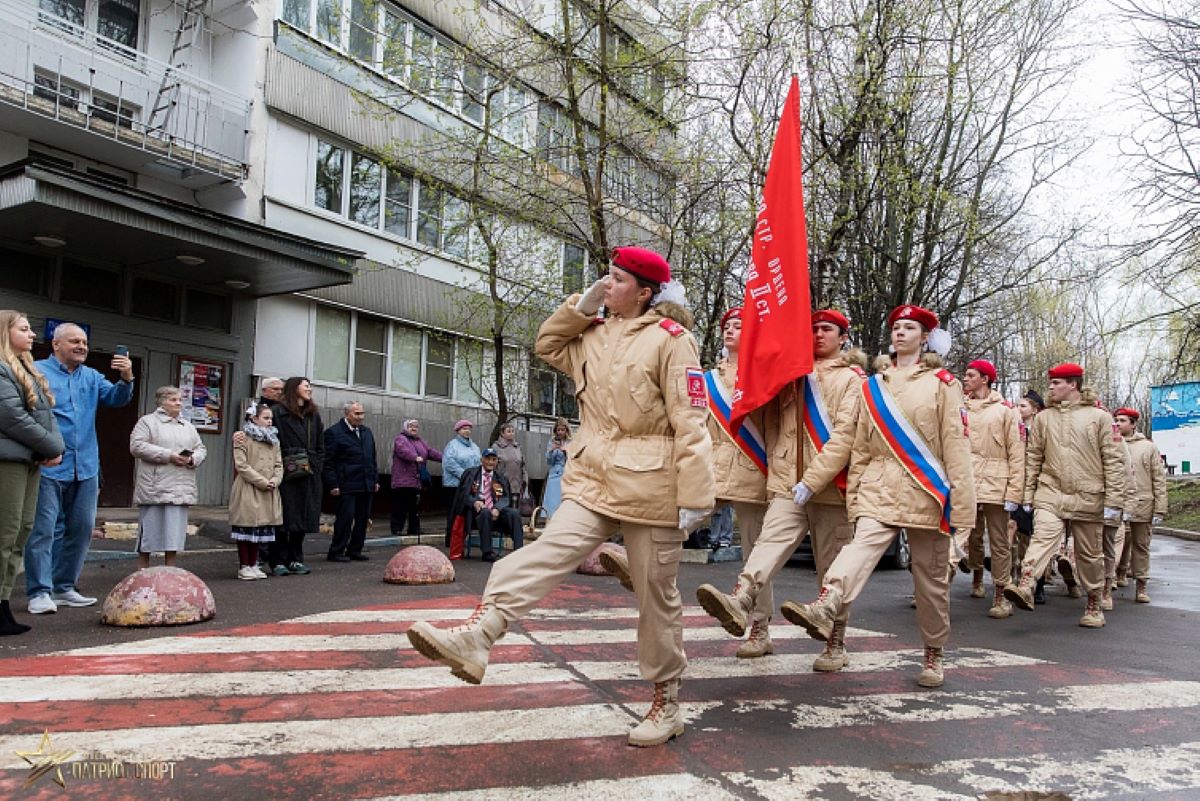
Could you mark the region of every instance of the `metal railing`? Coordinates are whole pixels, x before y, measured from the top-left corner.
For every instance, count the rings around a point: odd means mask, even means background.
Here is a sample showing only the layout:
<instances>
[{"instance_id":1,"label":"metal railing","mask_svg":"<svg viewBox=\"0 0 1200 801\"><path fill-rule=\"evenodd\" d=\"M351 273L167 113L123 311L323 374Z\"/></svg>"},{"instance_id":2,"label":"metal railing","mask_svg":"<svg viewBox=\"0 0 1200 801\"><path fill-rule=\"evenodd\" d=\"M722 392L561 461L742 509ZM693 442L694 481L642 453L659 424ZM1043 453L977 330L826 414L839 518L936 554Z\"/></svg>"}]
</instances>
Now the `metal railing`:
<instances>
[{"instance_id":1,"label":"metal railing","mask_svg":"<svg viewBox=\"0 0 1200 801\"><path fill-rule=\"evenodd\" d=\"M15 106L141 150L182 169L192 169L236 182L245 178L250 101L226 89L74 23L19 0L0 0L0 104ZM173 111L161 127L149 124L165 85L172 86Z\"/></svg>"}]
</instances>

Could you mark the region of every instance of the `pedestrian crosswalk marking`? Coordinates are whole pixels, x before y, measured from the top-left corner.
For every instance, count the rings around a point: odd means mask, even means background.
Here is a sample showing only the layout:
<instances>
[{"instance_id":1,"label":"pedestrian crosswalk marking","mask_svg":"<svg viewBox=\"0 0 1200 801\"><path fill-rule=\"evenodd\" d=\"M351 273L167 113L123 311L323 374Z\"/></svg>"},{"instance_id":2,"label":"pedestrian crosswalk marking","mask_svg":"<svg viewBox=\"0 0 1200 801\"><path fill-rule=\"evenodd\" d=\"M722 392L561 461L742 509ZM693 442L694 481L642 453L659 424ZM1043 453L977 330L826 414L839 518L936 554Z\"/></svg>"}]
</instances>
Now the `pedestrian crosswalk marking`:
<instances>
[{"instance_id":1,"label":"pedestrian crosswalk marking","mask_svg":"<svg viewBox=\"0 0 1200 801\"><path fill-rule=\"evenodd\" d=\"M686 774L661 774L621 779L594 780L547 786L531 786L496 788L488 788L486 792L487 801L528 801L531 797L541 801L576 801L587 798L625 799L629 798L650 799L657 801L736 801L737 797L714 781ZM439 793L378 797L363 801L480 801L481 790L470 790Z\"/></svg>"}]
</instances>

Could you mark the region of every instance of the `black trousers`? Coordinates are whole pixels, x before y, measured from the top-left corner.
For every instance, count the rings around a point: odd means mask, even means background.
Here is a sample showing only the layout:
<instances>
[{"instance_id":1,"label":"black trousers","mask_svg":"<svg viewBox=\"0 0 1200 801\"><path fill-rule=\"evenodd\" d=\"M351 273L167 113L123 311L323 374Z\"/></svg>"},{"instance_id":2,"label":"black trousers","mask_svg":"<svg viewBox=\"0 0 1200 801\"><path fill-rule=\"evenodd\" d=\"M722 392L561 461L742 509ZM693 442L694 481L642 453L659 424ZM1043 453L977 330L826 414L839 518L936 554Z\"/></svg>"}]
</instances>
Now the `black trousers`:
<instances>
[{"instance_id":1,"label":"black trousers","mask_svg":"<svg viewBox=\"0 0 1200 801\"><path fill-rule=\"evenodd\" d=\"M420 535L420 527L419 511L420 499L420 488L398 487L391 490L391 498L392 502L390 524L391 534L398 536L404 533L406 521L410 535Z\"/></svg>"},{"instance_id":2,"label":"black trousers","mask_svg":"<svg viewBox=\"0 0 1200 801\"><path fill-rule=\"evenodd\" d=\"M284 532L281 528L277 533L276 540L269 545L269 562L272 567L282 564L286 566L294 562L304 563L303 544L306 532Z\"/></svg>"},{"instance_id":3,"label":"black trousers","mask_svg":"<svg viewBox=\"0 0 1200 801\"><path fill-rule=\"evenodd\" d=\"M484 554L493 553L493 547L492 538L494 533L507 534L513 539L514 549L523 547L523 528L521 515L515 508L503 508L499 510L499 517L493 520L490 511L486 508L473 513L473 523L478 530L480 537L480 547Z\"/></svg>"},{"instance_id":4,"label":"black trousers","mask_svg":"<svg viewBox=\"0 0 1200 801\"><path fill-rule=\"evenodd\" d=\"M370 513L374 493L369 492L353 493L342 492L338 497L333 537L329 552L329 556L360 554L364 548L366 528Z\"/></svg>"}]
</instances>

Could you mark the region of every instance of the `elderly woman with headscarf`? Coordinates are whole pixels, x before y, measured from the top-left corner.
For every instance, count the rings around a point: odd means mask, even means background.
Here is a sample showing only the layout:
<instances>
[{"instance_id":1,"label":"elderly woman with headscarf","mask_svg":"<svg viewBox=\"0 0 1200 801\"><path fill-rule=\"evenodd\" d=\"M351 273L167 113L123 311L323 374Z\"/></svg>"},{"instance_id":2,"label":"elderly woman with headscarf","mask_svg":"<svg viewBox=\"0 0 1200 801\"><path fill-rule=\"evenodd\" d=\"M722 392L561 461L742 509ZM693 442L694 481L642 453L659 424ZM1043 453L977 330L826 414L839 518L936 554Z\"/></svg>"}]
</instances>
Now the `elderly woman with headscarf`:
<instances>
[{"instance_id":1,"label":"elderly woman with headscarf","mask_svg":"<svg viewBox=\"0 0 1200 801\"><path fill-rule=\"evenodd\" d=\"M416 419L404 420L401 432L395 437L393 449L391 477L391 532L395 537L404 533L406 519L409 533L419 537L420 533L419 507L421 490L429 485L429 475L427 465L429 461L442 462L442 453L428 444L419 436L420 424Z\"/></svg>"}]
</instances>

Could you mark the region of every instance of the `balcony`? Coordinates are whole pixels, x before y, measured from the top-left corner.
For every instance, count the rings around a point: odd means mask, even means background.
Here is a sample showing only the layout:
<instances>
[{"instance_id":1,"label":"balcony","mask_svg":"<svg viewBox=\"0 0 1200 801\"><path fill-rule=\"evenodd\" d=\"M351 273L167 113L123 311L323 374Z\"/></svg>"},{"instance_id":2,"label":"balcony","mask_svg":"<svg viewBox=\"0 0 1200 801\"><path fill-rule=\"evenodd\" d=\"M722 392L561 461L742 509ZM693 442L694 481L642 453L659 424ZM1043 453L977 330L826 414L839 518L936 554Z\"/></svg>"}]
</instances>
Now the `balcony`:
<instances>
[{"instance_id":1,"label":"balcony","mask_svg":"<svg viewBox=\"0 0 1200 801\"><path fill-rule=\"evenodd\" d=\"M145 171L196 188L223 182L240 182L245 178L250 101L227 90L74 23L19 0L0 0L0 129L14 131L32 139L136 171Z\"/></svg>"}]
</instances>

